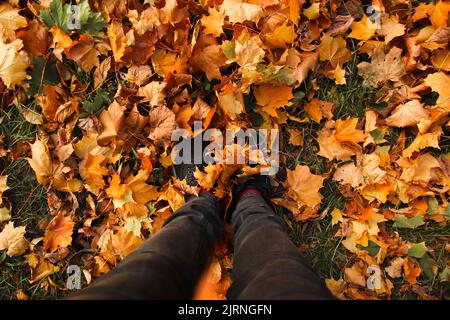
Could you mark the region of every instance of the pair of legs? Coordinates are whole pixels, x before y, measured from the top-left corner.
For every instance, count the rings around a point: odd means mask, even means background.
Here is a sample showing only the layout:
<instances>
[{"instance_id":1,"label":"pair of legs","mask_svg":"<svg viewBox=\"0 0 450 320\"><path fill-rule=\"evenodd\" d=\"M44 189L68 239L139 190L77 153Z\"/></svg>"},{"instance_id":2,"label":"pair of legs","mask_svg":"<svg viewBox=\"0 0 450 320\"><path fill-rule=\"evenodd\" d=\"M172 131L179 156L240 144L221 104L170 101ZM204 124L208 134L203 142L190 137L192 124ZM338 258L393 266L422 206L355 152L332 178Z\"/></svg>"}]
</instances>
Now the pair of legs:
<instances>
[{"instance_id":1,"label":"pair of legs","mask_svg":"<svg viewBox=\"0 0 450 320\"><path fill-rule=\"evenodd\" d=\"M208 193L203 192L197 197L193 197L166 221L163 228L154 236L149 239L120 263L116 268L95 281L88 287L72 295L68 299L191 299L200 276L209 261L215 241L223 232L223 223L220 215L216 198ZM327 299L332 297L323 282L312 269L306 258L302 256L296 247L289 239L282 221L257 191L242 194L232 215L232 221L235 240L233 283L227 294L228 299Z\"/></svg>"}]
</instances>

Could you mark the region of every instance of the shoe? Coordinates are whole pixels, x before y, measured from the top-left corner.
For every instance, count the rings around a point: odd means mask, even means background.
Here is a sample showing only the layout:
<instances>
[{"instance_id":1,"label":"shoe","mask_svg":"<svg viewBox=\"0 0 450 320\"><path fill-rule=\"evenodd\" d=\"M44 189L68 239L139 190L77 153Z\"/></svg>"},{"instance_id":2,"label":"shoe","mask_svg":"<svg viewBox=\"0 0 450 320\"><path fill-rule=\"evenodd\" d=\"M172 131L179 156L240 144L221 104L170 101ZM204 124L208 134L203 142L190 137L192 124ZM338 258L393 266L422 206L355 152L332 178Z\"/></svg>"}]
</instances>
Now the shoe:
<instances>
[{"instance_id":1,"label":"shoe","mask_svg":"<svg viewBox=\"0 0 450 320\"><path fill-rule=\"evenodd\" d=\"M266 202L270 203L270 200L272 196L272 188L269 176L265 175L256 174L248 177L234 189L233 194L232 200L226 212L225 217L225 221L230 224L231 220L232 214L233 213L241 196L244 191L253 189L259 191L259 192Z\"/></svg>"}]
</instances>

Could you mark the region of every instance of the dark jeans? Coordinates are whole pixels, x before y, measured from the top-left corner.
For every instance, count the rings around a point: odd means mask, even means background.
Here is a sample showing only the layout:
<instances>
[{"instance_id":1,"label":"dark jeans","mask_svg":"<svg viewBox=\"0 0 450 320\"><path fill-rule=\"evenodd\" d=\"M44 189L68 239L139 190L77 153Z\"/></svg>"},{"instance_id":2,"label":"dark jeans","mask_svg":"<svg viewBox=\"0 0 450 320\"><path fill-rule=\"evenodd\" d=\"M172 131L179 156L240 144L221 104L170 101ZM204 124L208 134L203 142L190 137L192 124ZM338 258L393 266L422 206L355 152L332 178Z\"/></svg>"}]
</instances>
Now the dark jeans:
<instances>
[{"instance_id":1,"label":"dark jeans","mask_svg":"<svg viewBox=\"0 0 450 320\"><path fill-rule=\"evenodd\" d=\"M128 256L110 272L94 281L90 286L71 295L68 299L190 299L200 276L209 261L216 240L223 230L223 222L218 212L216 199L208 193L201 193L199 197L193 197L167 220L161 230ZM233 283L227 293L228 299L333 299L325 285L288 237L283 223L261 196L254 194L244 194L239 201L232 217L233 228L235 239Z\"/></svg>"}]
</instances>

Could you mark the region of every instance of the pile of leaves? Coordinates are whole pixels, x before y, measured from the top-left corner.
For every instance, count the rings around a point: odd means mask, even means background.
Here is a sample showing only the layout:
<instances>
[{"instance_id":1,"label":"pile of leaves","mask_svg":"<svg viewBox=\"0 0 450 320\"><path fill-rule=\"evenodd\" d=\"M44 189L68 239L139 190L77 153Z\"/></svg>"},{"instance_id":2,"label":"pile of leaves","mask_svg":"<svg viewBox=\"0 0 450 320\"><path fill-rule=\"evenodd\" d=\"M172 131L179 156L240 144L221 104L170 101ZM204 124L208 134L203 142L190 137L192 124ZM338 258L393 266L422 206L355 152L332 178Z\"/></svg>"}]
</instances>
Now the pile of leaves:
<instances>
[{"instance_id":1,"label":"pile of leaves","mask_svg":"<svg viewBox=\"0 0 450 320\"><path fill-rule=\"evenodd\" d=\"M68 263L82 266L85 284L108 271L159 229L166 218L183 205L185 194L197 194L199 190L172 176L172 132L181 127L194 136L209 128L236 130L250 128L283 129L282 150L295 150L282 153L280 171L272 183L285 193L272 199L275 204L287 209L289 224L327 221L349 258L339 274L325 280L331 291L341 299L366 299L391 298L394 285L400 292L412 292L424 299L434 299L433 287L422 284L427 280L447 284L450 270L447 260L441 258L449 253L448 239L450 164L447 133L450 122L450 99L449 2L443 1L424 3L407 0L375 0L371 2L323 0L199 0L76 0L80 18L74 22L67 0L10 0L0 5L0 107L3 112L0 122L5 126L20 117L37 128L35 139L15 143L6 131L0 134L0 156L3 164L27 159L46 195L49 212L35 225L27 226L7 195L13 193L5 168L0 171L0 248L5 269L15 259L24 258L29 267L29 282L47 290L66 290L64 281L56 281L53 275L64 273ZM199 184L229 204L233 184L268 167L267 160L258 156L257 165L211 164L194 172ZM200 289L199 297L223 298L231 280L232 259L230 242L220 243L205 282L213 287ZM372 94L359 113L356 105L339 105L332 95L345 87L354 70L361 85L354 93L368 87ZM436 226L443 230L431 244L404 240L398 231L405 228L415 231ZM329 202L324 191L331 183L344 202L340 206ZM309 150L323 165L300 162L303 150ZM249 155L247 148L235 144L222 153L237 151ZM17 290L17 298L24 299L30 294L25 287ZM332 85L326 98L321 93L325 83ZM202 129L193 128L194 121L201 121Z\"/></svg>"}]
</instances>

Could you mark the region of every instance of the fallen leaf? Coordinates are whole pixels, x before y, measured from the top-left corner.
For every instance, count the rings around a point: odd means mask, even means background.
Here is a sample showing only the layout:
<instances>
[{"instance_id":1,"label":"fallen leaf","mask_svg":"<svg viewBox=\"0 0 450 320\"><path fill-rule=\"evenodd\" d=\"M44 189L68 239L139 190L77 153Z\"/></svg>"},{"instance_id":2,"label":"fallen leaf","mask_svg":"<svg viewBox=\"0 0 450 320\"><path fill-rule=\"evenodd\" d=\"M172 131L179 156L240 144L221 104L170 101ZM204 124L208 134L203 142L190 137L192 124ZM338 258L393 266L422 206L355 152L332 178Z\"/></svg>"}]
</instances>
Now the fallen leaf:
<instances>
[{"instance_id":1,"label":"fallen leaf","mask_svg":"<svg viewBox=\"0 0 450 320\"><path fill-rule=\"evenodd\" d=\"M52 220L48 225L45 231L44 242L44 250L48 250L53 253L59 247L64 248L68 246L72 243L72 236L74 224L70 217L64 216L62 212L59 212Z\"/></svg>"},{"instance_id":2,"label":"fallen leaf","mask_svg":"<svg viewBox=\"0 0 450 320\"><path fill-rule=\"evenodd\" d=\"M11 221L5 226L0 234L0 250L7 250L6 254L11 257L14 256L21 256L25 252L28 247L28 242L25 240L24 235L26 231L24 226L14 227L14 223Z\"/></svg>"}]
</instances>

